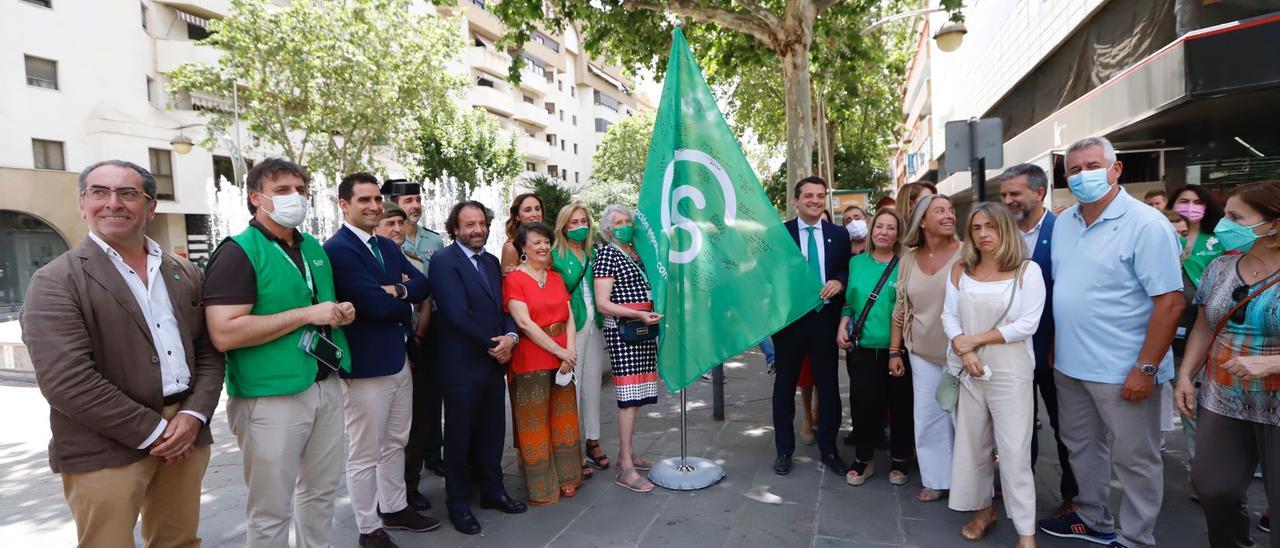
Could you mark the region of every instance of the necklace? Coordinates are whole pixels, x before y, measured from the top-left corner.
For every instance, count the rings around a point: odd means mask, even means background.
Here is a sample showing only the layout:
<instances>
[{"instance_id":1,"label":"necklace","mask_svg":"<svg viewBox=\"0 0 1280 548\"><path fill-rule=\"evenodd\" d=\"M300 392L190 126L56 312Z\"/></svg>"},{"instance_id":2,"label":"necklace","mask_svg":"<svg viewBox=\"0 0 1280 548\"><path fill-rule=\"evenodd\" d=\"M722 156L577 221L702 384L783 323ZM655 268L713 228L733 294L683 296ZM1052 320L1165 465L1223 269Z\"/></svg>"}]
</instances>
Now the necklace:
<instances>
[{"instance_id":1,"label":"necklace","mask_svg":"<svg viewBox=\"0 0 1280 548\"><path fill-rule=\"evenodd\" d=\"M547 276L546 270L540 271L540 276L535 272L533 268L525 266L524 271L532 278L533 278L538 285L539 288L545 288Z\"/></svg>"}]
</instances>

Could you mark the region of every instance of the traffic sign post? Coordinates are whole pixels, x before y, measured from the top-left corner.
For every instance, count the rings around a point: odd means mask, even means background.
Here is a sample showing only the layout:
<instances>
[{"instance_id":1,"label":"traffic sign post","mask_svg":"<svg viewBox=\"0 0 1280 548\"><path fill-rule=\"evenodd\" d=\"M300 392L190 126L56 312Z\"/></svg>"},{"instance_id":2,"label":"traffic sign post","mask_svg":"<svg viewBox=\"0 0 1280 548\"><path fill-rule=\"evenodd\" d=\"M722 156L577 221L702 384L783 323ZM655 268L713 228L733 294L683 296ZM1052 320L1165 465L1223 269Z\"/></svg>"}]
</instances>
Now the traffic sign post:
<instances>
[{"instance_id":1,"label":"traffic sign post","mask_svg":"<svg viewBox=\"0 0 1280 548\"><path fill-rule=\"evenodd\" d=\"M952 173L967 170L971 172L972 185L975 195L975 204L986 200L985 169L1003 167L1003 135L1002 120L998 118L971 119L947 122L945 126L945 136L946 144L944 169Z\"/></svg>"}]
</instances>

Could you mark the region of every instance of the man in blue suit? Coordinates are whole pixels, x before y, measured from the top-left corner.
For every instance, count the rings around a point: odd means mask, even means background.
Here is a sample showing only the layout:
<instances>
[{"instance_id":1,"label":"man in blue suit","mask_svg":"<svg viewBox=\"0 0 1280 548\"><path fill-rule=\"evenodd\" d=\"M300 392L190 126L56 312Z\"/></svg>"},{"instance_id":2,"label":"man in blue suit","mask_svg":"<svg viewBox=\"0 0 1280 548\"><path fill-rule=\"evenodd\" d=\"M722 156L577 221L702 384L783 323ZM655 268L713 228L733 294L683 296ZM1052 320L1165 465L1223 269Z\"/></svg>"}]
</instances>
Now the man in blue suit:
<instances>
[{"instance_id":1,"label":"man in blue suit","mask_svg":"<svg viewBox=\"0 0 1280 548\"><path fill-rule=\"evenodd\" d=\"M432 282L436 307L432 320L432 328L440 344L435 347L436 374L444 395L445 414L444 453L447 505L450 521L460 533L477 535L482 527L470 509L471 466L480 480L482 508L497 509L510 514L526 512L526 505L508 497L502 481L501 459L505 436L505 366L518 339L515 322L504 310L502 303L502 281L498 258L484 250L493 216L484 205L475 201L465 201L454 205L446 222L446 231L454 243L435 253L430 263L428 276Z\"/></svg>"},{"instance_id":2,"label":"man in blue suit","mask_svg":"<svg viewBox=\"0 0 1280 548\"><path fill-rule=\"evenodd\" d=\"M383 211L379 181L367 172L345 176L337 189L345 223L323 246L333 266L335 289L340 300L353 302L357 319L344 329L350 348L352 364L350 373L342 373L346 427L349 449L346 469L347 486L356 520L361 548L397 546L383 528L426 531L439 527L439 521L420 515L407 506L404 478L404 448L410 434L412 411L412 378L405 345L411 341L412 304L425 300L429 294L427 279L405 257L393 240L371 234Z\"/></svg>"},{"instance_id":3,"label":"man in blue suit","mask_svg":"<svg viewBox=\"0 0 1280 548\"><path fill-rule=\"evenodd\" d=\"M1020 164L1008 168L999 178L1002 201L1015 217L1031 258L1041 269L1047 296L1039 327L1032 340L1036 363L1034 381L1045 404L1054 433L1062 474L1060 480L1060 494L1064 502L1053 515L1057 516L1073 510L1072 500L1079 492L1069 461L1067 449L1061 439L1059 431L1057 392L1053 372L1052 353L1054 338L1054 325L1052 299L1053 287L1051 256L1052 236L1055 216L1044 207L1044 199L1048 190L1048 178L1041 168L1033 164ZM1038 432L1033 429L1032 446L1032 467L1038 458Z\"/></svg>"},{"instance_id":4,"label":"man in blue suit","mask_svg":"<svg viewBox=\"0 0 1280 548\"><path fill-rule=\"evenodd\" d=\"M822 462L829 470L843 477L848 470L838 453L835 440L842 418L842 404L839 396L837 367L838 355L835 336L844 302L844 288L847 283L850 254L850 242L848 232L840 226L824 221L821 216L827 205L827 183L819 177L808 177L798 182L794 190L798 217L784 223L808 262L814 275L821 278L823 285L820 295L824 302L773 336L776 349L776 373L772 397L777 457L774 466L775 474L785 475L790 472L795 445L794 426L796 385L804 356L808 353L819 406L816 438Z\"/></svg>"}]
</instances>

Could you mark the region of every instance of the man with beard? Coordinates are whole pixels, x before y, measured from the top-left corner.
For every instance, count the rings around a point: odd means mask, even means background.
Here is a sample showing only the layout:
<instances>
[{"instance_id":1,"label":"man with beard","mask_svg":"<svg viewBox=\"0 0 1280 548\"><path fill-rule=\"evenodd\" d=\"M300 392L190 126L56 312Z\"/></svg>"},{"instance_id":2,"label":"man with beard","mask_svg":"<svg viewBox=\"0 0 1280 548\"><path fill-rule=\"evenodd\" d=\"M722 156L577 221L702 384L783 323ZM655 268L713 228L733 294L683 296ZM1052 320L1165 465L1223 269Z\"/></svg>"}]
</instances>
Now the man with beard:
<instances>
[{"instance_id":1,"label":"man with beard","mask_svg":"<svg viewBox=\"0 0 1280 548\"><path fill-rule=\"evenodd\" d=\"M442 456L443 436L441 424L442 414L442 395L438 384L432 381L433 373L431 345L430 319L434 303L429 299L419 305L414 329L415 343L412 347L411 358L413 365L413 422L407 447L404 478L407 489L407 502L417 510L430 509L430 502L418 491L423 467L439 476L444 477ZM390 203L387 207L396 206L405 220L402 225L403 235L398 241L404 254L427 275L432 255L444 248L444 241L439 234L419 224L422 210L420 184L400 179L392 179L384 182L380 192Z\"/></svg>"},{"instance_id":2,"label":"man with beard","mask_svg":"<svg viewBox=\"0 0 1280 548\"><path fill-rule=\"evenodd\" d=\"M436 381L442 388L448 421L444 433L444 456L446 475L446 503L451 524L461 533L472 535L480 532L482 526L470 510L470 467L475 467L481 490L482 508L499 510L510 514L526 512L526 505L508 497L502 482L501 460L505 433L505 366L518 339L515 322L502 305L502 278L497 257L484 250L493 216L480 202L466 201L454 205L446 223L446 230L455 243L435 254L428 270L436 305L434 319L436 340L446 343L434 345Z\"/></svg>"},{"instance_id":3,"label":"man with beard","mask_svg":"<svg viewBox=\"0 0 1280 548\"><path fill-rule=\"evenodd\" d=\"M1034 384L1045 404L1054 433L1061 469L1060 492L1063 502L1054 515L1061 515L1074 509L1073 500L1078 490L1066 447L1062 442L1059 425L1057 393L1054 381L1052 357L1054 330L1052 299L1053 282L1050 250L1055 216L1045 208L1044 201L1048 188L1048 180L1045 172L1038 166L1031 164L1018 164L1007 169L1000 176L1001 200L1013 214L1027 246L1028 255L1041 269L1047 296L1039 327L1033 338L1035 361ZM1031 459L1033 470L1038 456L1038 430L1033 430Z\"/></svg>"}]
</instances>

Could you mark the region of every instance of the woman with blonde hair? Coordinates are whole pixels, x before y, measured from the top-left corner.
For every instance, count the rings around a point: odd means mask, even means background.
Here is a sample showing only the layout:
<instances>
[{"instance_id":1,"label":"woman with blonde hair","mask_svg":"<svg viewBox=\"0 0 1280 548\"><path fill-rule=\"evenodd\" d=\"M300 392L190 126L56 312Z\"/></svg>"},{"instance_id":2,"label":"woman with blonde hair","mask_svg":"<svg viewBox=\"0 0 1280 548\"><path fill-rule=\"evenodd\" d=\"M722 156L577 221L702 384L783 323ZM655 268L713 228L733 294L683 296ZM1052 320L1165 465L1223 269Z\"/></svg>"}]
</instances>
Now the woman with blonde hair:
<instances>
[{"instance_id":1,"label":"woman with blonde hair","mask_svg":"<svg viewBox=\"0 0 1280 548\"><path fill-rule=\"evenodd\" d=\"M573 373L577 386L578 404L589 467L584 465L584 472L589 475L592 467L601 470L609 468L610 460L600 447L600 400L604 358L603 324L601 315L596 312L592 287L594 283L593 263L595 259L595 251L592 244L592 225L589 210L581 202L573 202L563 207L557 214L554 232L556 236L553 251L553 267L563 280L570 295L570 306L575 322L577 363Z\"/></svg>"},{"instance_id":2,"label":"woman with blonde hair","mask_svg":"<svg viewBox=\"0 0 1280 548\"><path fill-rule=\"evenodd\" d=\"M954 420L951 414L940 407L934 395L946 364L947 342L941 320L947 277L959 256L960 243L955 232L955 210L949 197L934 194L920 198L916 205L902 245L908 249L902 253L896 288L896 296L889 342L889 367L892 372L905 369L901 343L908 349L913 391L913 414L917 457L923 486L916 498L921 502L932 502L946 496L951 484L951 467Z\"/></svg>"},{"instance_id":3,"label":"woman with blonde hair","mask_svg":"<svg viewBox=\"0 0 1280 548\"><path fill-rule=\"evenodd\" d=\"M1037 263L1027 260L1026 247L1012 214L1001 204L988 202L974 206L965 225L969 235L962 247L960 261L951 268L941 320L950 344L947 372L955 390L956 431L952 469L964 472L953 476L948 507L960 511L974 511L972 520L961 529L962 537L975 541L983 538L999 518L992 504L994 472L993 452L999 453L999 472L1005 508L1019 536L1019 548L1034 547L1036 498L1030 451L1035 405L1033 397L1034 351L1030 341L1038 328L1046 296L1045 285Z\"/></svg>"},{"instance_id":4,"label":"woman with blonde hair","mask_svg":"<svg viewBox=\"0 0 1280 548\"><path fill-rule=\"evenodd\" d=\"M905 220L911 219L915 208L921 198L932 195L939 195L936 186L927 181L915 181L917 182L908 183L899 188L896 196L895 207L899 215ZM905 237L906 233L901 235Z\"/></svg>"}]
</instances>

